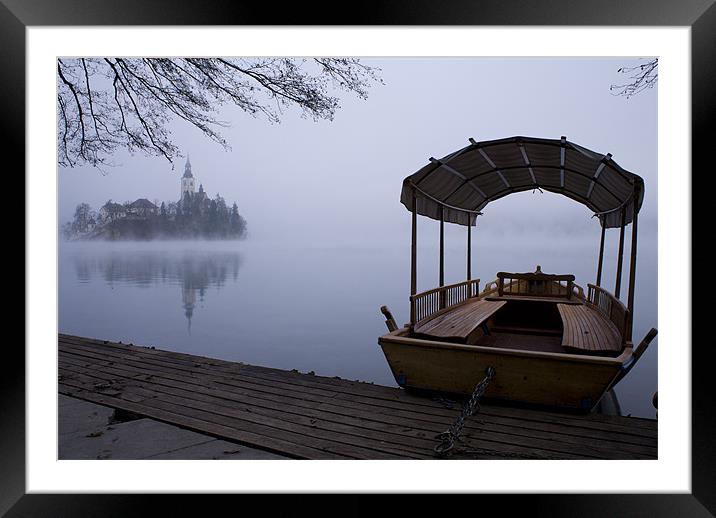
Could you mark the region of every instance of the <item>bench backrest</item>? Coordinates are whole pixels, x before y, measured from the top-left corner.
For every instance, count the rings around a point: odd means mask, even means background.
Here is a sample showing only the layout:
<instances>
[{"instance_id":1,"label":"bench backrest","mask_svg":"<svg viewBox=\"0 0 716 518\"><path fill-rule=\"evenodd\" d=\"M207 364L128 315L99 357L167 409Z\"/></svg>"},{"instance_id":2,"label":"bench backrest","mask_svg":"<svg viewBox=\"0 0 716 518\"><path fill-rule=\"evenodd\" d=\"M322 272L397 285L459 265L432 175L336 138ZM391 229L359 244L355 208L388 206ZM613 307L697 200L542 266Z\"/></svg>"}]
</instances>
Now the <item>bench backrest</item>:
<instances>
[{"instance_id":1,"label":"bench backrest","mask_svg":"<svg viewBox=\"0 0 716 518\"><path fill-rule=\"evenodd\" d=\"M533 296L544 297L553 297L571 299L573 289L574 275L569 274L561 275L540 273L521 273L497 272L498 286L498 292L499 296L506 295Z\"/></svg>"}]
</instances>

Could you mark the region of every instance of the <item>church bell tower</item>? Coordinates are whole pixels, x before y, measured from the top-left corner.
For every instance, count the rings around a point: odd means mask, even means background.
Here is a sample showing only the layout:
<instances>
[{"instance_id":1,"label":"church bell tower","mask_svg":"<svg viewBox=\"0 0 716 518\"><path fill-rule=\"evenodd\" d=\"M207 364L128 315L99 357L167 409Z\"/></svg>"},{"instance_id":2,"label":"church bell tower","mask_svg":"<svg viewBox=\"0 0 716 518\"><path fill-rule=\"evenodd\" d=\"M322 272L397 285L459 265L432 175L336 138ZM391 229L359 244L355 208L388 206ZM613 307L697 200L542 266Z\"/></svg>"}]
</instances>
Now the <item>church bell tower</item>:
<instances>
[{"instance_id":1,"label":"church bell tower","mask_svg":"<svg viewBox=\"0 0 716 518\"><path fill-rule=\"evenodd\" d=\"M187 160L185 166L185 170L181 180L181 189L180 198L182 201L187 194L193 195L195 191L194 177L191 171L191 165L188 155Z\"/></svg>"}]
</instances>

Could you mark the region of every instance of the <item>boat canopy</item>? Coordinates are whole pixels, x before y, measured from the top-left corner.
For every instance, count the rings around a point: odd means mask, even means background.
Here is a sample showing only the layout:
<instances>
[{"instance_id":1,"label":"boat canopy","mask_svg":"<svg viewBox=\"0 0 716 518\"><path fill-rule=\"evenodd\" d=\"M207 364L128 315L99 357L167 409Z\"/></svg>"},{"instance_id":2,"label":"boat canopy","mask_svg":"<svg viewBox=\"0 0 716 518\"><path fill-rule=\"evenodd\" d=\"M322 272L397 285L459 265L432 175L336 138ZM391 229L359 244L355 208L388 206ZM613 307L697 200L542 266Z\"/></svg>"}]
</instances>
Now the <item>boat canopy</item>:
<instances>
[{"instance_id":1,"label":"boat canopy","mask_svg":"<svg viewBox=\"0 0 716 518\"><path fill-rule=\"evenodd\" d=\"M540 189L564 195L585 205L596 214L604 228L615 228L632 222L635 210L640 211L644 195L644 183L641 177L624 169L611 159L611 154L600 154L568 141L565 136L560 139L550 139L516 136L503 139L480 142L469 139L471 144L441 159L430 158L429 163L403 181L401 201L411 212L414 194L417 213L435 219L449 222L464 225L475 225L476 216L490 202L516 192Z\"/></svg>"}]
</instances>

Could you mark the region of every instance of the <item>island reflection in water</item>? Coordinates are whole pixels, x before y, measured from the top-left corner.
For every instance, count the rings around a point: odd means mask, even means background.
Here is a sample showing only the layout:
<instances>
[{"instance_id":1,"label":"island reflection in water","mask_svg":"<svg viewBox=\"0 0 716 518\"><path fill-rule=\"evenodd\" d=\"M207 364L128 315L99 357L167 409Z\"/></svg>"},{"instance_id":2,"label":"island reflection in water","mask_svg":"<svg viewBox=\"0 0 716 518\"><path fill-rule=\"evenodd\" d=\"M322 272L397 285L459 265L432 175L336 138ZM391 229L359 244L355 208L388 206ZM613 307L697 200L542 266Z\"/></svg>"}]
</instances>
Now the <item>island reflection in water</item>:
<instances>
[{"instance_id":1,"label":"island reflection in water","mask_svg":"<svg viewBox=\"0 0 716 518\"><path fill-rule=\"evenodd\" d=\"M187 322L187 332L191 335L191 321L198 303L202 306L208 288L223 289L228 279L236 284L241 263L241 255L235 252L202 252L194 250L170 253L158 250L120 251L114 250L104 255L75 255L72 259L78 283L91 283L101 279L113 290L116 285L140 288L151 288L160 285L174 285L180 288L182 306Z\"/></svg>"}]
</instances>

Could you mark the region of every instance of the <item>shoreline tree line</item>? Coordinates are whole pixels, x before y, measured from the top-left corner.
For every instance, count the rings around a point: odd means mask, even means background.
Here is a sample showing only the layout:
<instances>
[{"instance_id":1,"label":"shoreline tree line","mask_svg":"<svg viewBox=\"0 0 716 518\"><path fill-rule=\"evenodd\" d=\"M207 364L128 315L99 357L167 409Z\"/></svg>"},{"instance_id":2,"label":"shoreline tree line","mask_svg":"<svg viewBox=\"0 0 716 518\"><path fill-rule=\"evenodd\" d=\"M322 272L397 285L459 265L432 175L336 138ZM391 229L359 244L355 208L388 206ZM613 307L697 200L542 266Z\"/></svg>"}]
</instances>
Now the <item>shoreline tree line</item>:
<instances>
[{"instance_id":1,"label":"shoreline tree line","mask_svg":"<svg viewBox=\"0 0 716 518\"><path fill-rule=\"evenodd\" d=\"M61 232L66 240L140 240L163 239L241 239L246 237L247 225L246 221L241 215L235 202L230 207L218 193L214 198L210 198L201 191L196 194L184 197L180 202L162 202L159 206L145 199L119 204L109 200L96 212L88 203L81 203L76 207L73 219L62 226Z\"/></svg>"}]
</instances>

